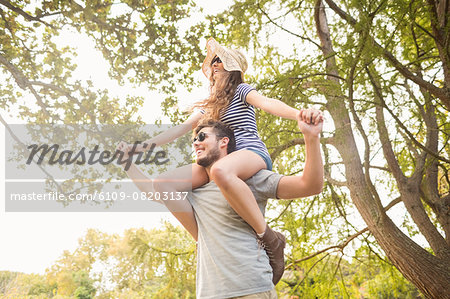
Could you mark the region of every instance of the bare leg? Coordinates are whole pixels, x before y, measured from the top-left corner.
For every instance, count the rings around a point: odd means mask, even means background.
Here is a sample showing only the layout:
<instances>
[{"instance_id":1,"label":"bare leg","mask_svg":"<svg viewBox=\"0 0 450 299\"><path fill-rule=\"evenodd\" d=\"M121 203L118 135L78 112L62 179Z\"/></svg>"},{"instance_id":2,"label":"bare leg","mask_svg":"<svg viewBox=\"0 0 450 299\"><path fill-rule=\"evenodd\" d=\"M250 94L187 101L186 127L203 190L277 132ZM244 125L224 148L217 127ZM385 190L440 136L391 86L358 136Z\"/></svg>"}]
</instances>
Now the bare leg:
<instances>
[{"instance_id":1,"label":"bare leg","mask_svg":"<svg viewBox=\"0 0 450 299\"><path fill-rule=\"evenodd\" d=\"M242 150L231 153L218 161L211 167L211 178L218 186L230 205L236 212L243 219L254 229L256 233L260 234L264 232L266 228L266 222L258 206L255 198L252 192L248 186L244 181L252 176L262 169L266 169L266 165L263 159L257 154L248 150ZM242 166L245 162L245 167Z\"/></svg>"},{"instance_id":2,"label":"bare leg","mask_svg":"<svg viewBox=\"0 0 450 299\"><path fill-rule=\"evenodd\" d=\"M208 183L209 179L208 175L204 167L194 163L194 164L183 166L173 170L165 172L159 175L154 181L154 185L155 189L160 189L162 193L162 191L169 192L169 190L177 191L179 192L190 191L203 185Z\"/></svg>"}]
</instances>

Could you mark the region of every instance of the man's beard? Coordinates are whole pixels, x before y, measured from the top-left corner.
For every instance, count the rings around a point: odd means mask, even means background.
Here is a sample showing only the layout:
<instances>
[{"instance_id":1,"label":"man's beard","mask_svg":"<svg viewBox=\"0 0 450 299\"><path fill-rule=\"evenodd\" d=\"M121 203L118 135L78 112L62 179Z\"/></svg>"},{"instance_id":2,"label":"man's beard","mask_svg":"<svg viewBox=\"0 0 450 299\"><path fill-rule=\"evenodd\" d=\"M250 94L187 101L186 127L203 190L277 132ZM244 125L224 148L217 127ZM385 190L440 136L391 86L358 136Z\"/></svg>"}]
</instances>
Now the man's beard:
<instances>
[{"instance_id":1,"label":"man's beard","mask_svg":"<svg viewBox=\"0 0 450 299\"><path fill-rule=\"evenodd\" d=\"M204 167L208 167L215 162L220 158L220 152L218 148L217 147L215 148L210 150L208 154L204 157L199 159L197 159L197 164Z\"/></svg>"}]
</instances>

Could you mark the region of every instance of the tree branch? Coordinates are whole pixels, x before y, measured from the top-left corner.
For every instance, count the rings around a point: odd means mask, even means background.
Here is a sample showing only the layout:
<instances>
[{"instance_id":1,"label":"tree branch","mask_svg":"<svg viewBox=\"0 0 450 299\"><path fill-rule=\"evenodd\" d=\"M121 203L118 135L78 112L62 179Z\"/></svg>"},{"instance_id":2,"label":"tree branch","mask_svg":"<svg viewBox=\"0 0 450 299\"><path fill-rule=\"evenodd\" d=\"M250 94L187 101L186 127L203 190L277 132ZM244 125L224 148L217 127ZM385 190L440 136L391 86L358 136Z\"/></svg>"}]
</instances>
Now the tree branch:
<instances>
[{"instance_id":1,"label":"tree branch","mask_svg":"<svg viewBox=\"0 0 450 299\"><path fill-rule=\"evenodd\" d=\"M310 259L315 257L316 256L333 249L337 249L341 251L354 239L360 235L370 230L367 227L348 237L344 242L340 244L327 247L312 254L302 258L294 261L290 264L289 264L284 268L288 269L292 267L296 264Z\"/></svg>"},{"instance_id":2,"label":"tree branch","mask_svg":"<svg viewBox=\"0 0 450 299\"><path fill-rule=\"evenodd\" d=\"M53 118L53 116L49 113L47 109L47 105L43 102L43 100L33 87L29 80L25 77L23 73L7 60L4 56L0 54L0 64L3 64L6 68L11 74L15 80L19 87L25 90L28 88L32 93L36 99L38 104L42 109L44 113L49 118Z\"/></svg>"},{"instance_id":3,"label":"tree branch","mask_svg":"<svg viewBox=\"0 0 450 299\"><path fill-rule=\"evenodd\" d=\"M324 172L324 176L326 180L326 181L335 186L342 187L347 187L348 185L348 183L343 181L339 181L335 179L332 178L330 173L326 172Z\"/></svg>"},{"instance_id":4,"label":"tree branch","mask_svg":"<svg viewBox=\"0 0 450 299\"><path fill-rule=\"evenodd\" d=\"M270 156L271 156L272 161L274 160L285 150L296 145L304 145L305 143L304 139L302 138L296 138L292 139L286 143L274 148ZM331 137L326 137L328 138L321 138L321 143L324 144L333 144L335 138Z\"/></svg>"},{"instance_id":5,"label":"tree branch","mask_svg":"<svg viewBox=\"0 0 450 299\"><path fill-rule=\"evenodd\" d=\"M423 170L419 164L418 169L410 179L406 178L403 173L396 158L391 144L389 140L388 131L385 125L383 110L384 106L396 120L400 127L404 126L386 105L380 90L378 83L367 67L366 70L375 91L376 99L381 102L382 106L376 106L376 112L377 124L384 155L393 174L396 180L406 208L411 217L438 257L445 259L450 256L450 251L445 242L445 241L431 221L420 199L420 195L419 188ZM405 130L411 139L412 134Z\"/></svg>"},{"instance_id":6,"label":"tree branch","mask_svg":"<svg viewBox=\"0 0 450 299\"><path fill-rule=\"evenodd\" d=\"M356 112L354 103L353 98L353 85L356 67L360 59L363 49L365 48L367 36L367 32L364 31L354 62L350 70L350 73L348 78L349 92L348 101L349 99L349 107L351 112L357 128L361 135L363 139L365 147L364 150L364 164L363 162L364 170L364 174L366 183L374 198L379 204L376 206L381 208L381 200L377 191L371 180L370 175L370 146L369 139L363 127L361 120Z\"/></svg>"},{"instance_id":7,"label":"tree branch","mask_svg":"<svg viewBox=\"0 0 450 299\"><path fill-rule=\"evenodd\" d=\"M396 157L392 148L391 142L389 139L389 134L387 130L383 113L383 109L382 105L378 105L380 106L376 106L376 112L377 128L379 133L379 137L382 144L383 153L391 171L398 183L405 183L406 179L400 167ZM366 71L368 75L375 92L375 98L381 102L382 95L379 87L368 67L366 67Z\"/></svg>"},{"instance_id":8,"label":"tree branch","mask_svg":"<svg viewBox=\"0 0 450 299\"><path fill-rule=\"evenodd\" d=\"M65 90L60 87L53 84L46 83L39 81L29 81L30 84L40 86L56 91L65 96L70 100L74 101L80 108L85 113L90 116L92 122L95 123L96 121L96 116L90 110L86 109L79 100L72 96L69 92Z\"/></svg>"},{"instance_id":9,"label":"tree branch","mask_svg":"<svg viewBox=\"0 0 450 299\"><path fill-rule=\"evenodd\" d=\"M13 11L24 17L26 20L31 21L36 21L41 23L45 25L54 29L55 29L55 27L48 23L42 20L38 17L33 16L27 13L21 9L12 5L9 1L1 0L0 0L0 4L1 4Z\"/></svg>"},{"instance_id":10,"label":"tree branch","mask_svg":"<svg viewBox=\"0 0 450 299\"><path fill-rule=\"evenodd\" d=\"M113 25L105 22L93 14L89 14L89 16L87 19L98 25L100 26L98 27L103 27L111 31L118 31L116 30L123 31L133 33L144 33L144 31L142 30L136 30L114 24ZM78 11L85 11L85 8L84 8L79 4L74 1L70 2L75 6L77 7ZM87 14L84 15L87 17Z\"/></svg>"},{"instance_id":11,"label":"tree branch","mask_svg":"<svg viewBox=\"0 0 450 299\"><path fill-rule=\"evenodd\" d=\"M338 249L339 251L343 251L343 250L350 242L356 238L369 230L367 226L365 228L348 237L345 241L337 245L330 246L305 257L302 258L294 261L286 266L286 269L291 268L296 264L315 257L315 256L333 249ZM403 201L400 197L399 197L390 202L387 206L383 208L385 210L383 211L387 211L397 204Z\"/></svg>"},{"instance_id":12,"label":"tree branch","mask_svg":"<svg viewBox=\"0 0 450 299\"><path fill-rule=\"evenodd\" d=\"M31 153L27 147L14 133L1 115L0 116L0 121L4 126L11 136L23 149L25 151L30 155ZM36 163L36 162L33 158L33 163L35 163L38 168L49 178L49 180L55 184L58 190L61 194L66 194L60 185L48 171L44 168L42 166L40 163Z\"/></svg>"},{"instance_id":13,"label":"tree branch","mask_svg":"<svg viewBox=\"0 0 450 299\"><path fill-rule=\"evenodd\" d=\"M281 217L288 209L294 201L293 200L289 200L289 201L285 207L280 213L277 217L269 221L268 222L269 226L270 225L273 223L277 223L277 222Z\"/></svg>"},{"instance_id":14,"label":"tree branch","mask_svg":"<svg viewBox=\"0 0 450 299\"><path fill-rule=\"evenodd\" d=\"M393 54L379 44L372 36L368 35L368 37L373 45L378 48L382 50L383 55L391 64L398 71L406 78L414 82L420 86L426 89L431 93L442 100L442 101L449 111L450 109L450 91L438 87L424 80L418 76L414 75L410 70L397 60ZM357 21L348 14L341 9L336 4L333 0L325 0L330 7L334 11L342 18L354 27L357 25Z\"/></svg>"},{"instance_id":15,"label":"tree branch","mask_svg":"<svg viewBox=\"0 0 450 299\"><path fill-rule=\"evenodd\" d=\"M279 25L274 21L270 18L270 17L263 9L258 0L257 5L259 10L266 16L270 23L271 23L282 30L286 32L303 40L309 41L310 42L316 46L319 50L321 49L320 45L319 45L315 42L309 38L301 36Z\"/></svg>"}]
</instances>

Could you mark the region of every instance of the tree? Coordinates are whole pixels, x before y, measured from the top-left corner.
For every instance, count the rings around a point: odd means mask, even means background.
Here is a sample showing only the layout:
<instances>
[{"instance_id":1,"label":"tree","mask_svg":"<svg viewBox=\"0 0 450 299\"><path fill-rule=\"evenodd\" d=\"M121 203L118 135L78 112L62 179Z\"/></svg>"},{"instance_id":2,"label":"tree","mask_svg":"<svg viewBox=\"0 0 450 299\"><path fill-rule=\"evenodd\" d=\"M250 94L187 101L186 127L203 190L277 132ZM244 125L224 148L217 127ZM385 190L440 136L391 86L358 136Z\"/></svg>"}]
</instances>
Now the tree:
<instances>
[{"instance_id":1,"label":"tree","mask_svg":"<svg viewBox=\"0 0 450 299\"><path fill-rule=\"evenodd\" d=\"M58 284L49 283L46 279L46 275L33 274L29 274L16 272L2 271L0 274L1 283L2 287L0 290L0 295L4 298L29 298L38 299L49 298L53 298L57 292ZM67 297L60 297L58 298L69 298Z\"/></svg>"},{"instance_id":2,"label":"tree","mask_svg":"<svg viewBox=\"0 0 450 299\"><path fill-rule=\"evenodd\" d=\"M79 247L72 252L67 251L47 270L45 275L28 274L4 271L0 272L0 296L7 298L58 298L63 299L116 298L195 298L195 244L191 237L183 228L174 226L165 221L160 229L145 230L141 229L130 229L124 232L123 236L106 234L92 229L87 231L85 236L79 240Z\"/></svg>"},{"instance_id":3,"label":"tree","mask_svg":"<svg viewBox=\"0 0 450 299\"><path fill-rule=\"evenodd\" d=\"M333 296L365 295L360 289L367 279L375 295L382 281L394 276L399 283L392 282L392 293L405 292L413 297L411 289L392 268L391 263L428 298L448 298L450 275L449 155L449 8L448 1L349 1L315 0L293 1L283 0L237 1L225 12L185 29L180 28L194 9L189 1L125 1L121 3L98 1L66 1L37 3L0 0L0 66L2 73L0 91L0 106L3 111L17 111L25 121L41 123L100 123L113 124L142 121L134 115L142 103L142 98L116 99L104 90L96 90L90 81L73 78L75 54L71 47L60 48L54 39L66 28L88 34L110 64L110 74L120 84L126 82L154 87L168 94L162 111L174 121L184 119L177 109L173 94L180 83L188 87L195 83L191 76L203 60L198 38L213 36L224 44L247 48L255 71L247 79L266 95L279 98L293 106L317 105L326 111L330 124L323 137L327 182L324 193L309 200L273 203L269 211L272 225L282 228L287 234L289 246L287 267L289 271L278 290L294 295ZM302 139L293 122L282 121L259 111L258 124L263 140L269 147L276 171L286 174L300 173L303 160ZM83 255L61 259L79 265L66 275L55 269L53 278L73 283L72 273L82 270L90 273L93 260L98 259L110 237L100 237L86 243ZM137 267L122 256L123 261L114 277L123 288L115 291L118 298L123 289L135 292L154 292L160 285L146 285L149 289L141 291L132 280L158 276L151 270ZM192 254L164 262L173 280L179 265L194 271L183 263L191 260ZM151 248L138 241L142 265L159 262L165 258L162 251L157 262L147 255ZM356 265L371 265L376 281L369 274L355 271ZM129 234L145 241L149 237L144 231ZM192 276L181 279L191 292ZM402 220L390 212L395 209L403 213ZM353 212L355 208L365 224L359 223ZM347 273L359 273L355 282ZM118 278L126 273L130 279L122 281ZM161 296L169 294L167 289L161 289Z\"/></svg>"},{"instance_id":4,"label":"tree","mask_svg":"<svg viewBox=\"0 0 450 299\"><path fill-rule=\"evenodd\" d=\"M45 123L96 123L111 124L126 123L130 121L142 103L142 98L131 97L125 100L110 97L107 90L95 90L90 80L82 80L72 77L75 68L76 52L69 46L61 48L55 40L58 35L65 30L74 30L87 35L93 40L111 66L110 75L121 84L129 81L167 92L174 92L181 77L188 87L192 80L179 74L188 75L197 69L200 59L200 50L195 33L203 26L192 27L185 31L179 30L179 23L186 20L194 8L190 1L125 1L121 3L110 1L89 1L85 2L69 1L50 2L18 1L0 1L0 66L3 73L2 79L0 107L7 111L13 107L18 109L20 117L30 122Z\"/></svg>"},{"instance_id":5,"label":"tree","mask_svg":"<svg viewBox=\"0 0 450 299\"><path fill-rule=\"evenodd\" d=\"M180 30L180 23L186 22L191 12L197 9L188 1L125 1L119 4L112 1L61 1L57 2L45 1L0 1L0 79L2 83L0 87L0 108L2 113L0 120L14 138L18 138L3 118L4 112L15 113L17 117L29 123L46 124L109 124L142 123L141 118L135 114L144 102L142 96L129 96L122 98L112 96L106 88L102 90L95 87L91 81L84 78L78 78L73 74L76 67L76 49L70 45L62 46L57 37L67 31L75 31L89 37L110 64L109 75L116 80L118 85L127 82L136 86L143 85L167 93L167 102L171 103L170 94L177 90L180 81L189 87L192 82L191 75L199 63L201 53L196 37L196 31L203 29L201 25ZM84 183L84 179L98 179L102 173L94 172L90 175L72 166L73 179L60 184L43 169L43 175L49 179L48 185L54 190L67 195L80 190L92 190L100 188L102 184ZM101 177L105 179L126 175L115 165L107 168L109 177ZM51 138L55 132L49 132L41 129L37 135L41 142ZM103 132L97 132L97 144L105 144L108 139ZM22 145L22 152L27 156L29 151ZM76 136L67 140L77 143Z\"/></svg>"},{"instance_id":6,"label":"tree","mask_svg":"<svg viewBox=\"0 0 450 299\"><path fill-rule=\"evenodd\" d=\"M104 234L91 228L79 242L79 247L73 252L66 252L47 272L47 282L52 283L56 282L58 294L80 298L89 298L95 294L97 298L128 298L132 297L153 298L193 298L195 294L195 244L189 234L180 227L175 227L166 221L160 229L145 230L141 229L130 229L124 232L124 236Z\"/></svg>"},{"instance_id":7,"label":"tree","mask_svg":"<svg viewBox=\"0 0 450 299\"><path fill-rule=\"evenodd\" d=\"M449 181L449 88L450 84L449 67L450 7L447 1L402 1L393 3L383 1L335 2L331 1L237 1L230 11L215 19L216 24L224 23L228 31L220 31L225 39L238 41L245 45L252 45L259 57L255 62L258 67L266 64L263 74L256 79L260 86L275 94L290 97L290 101L320 104L330 114L334 127L325 140L326 145L328 187L329 195L342 202L336 195L350 194L351 200L378 244L392 264L426 296L432 298L449 298L450 278L450 216L448 212L450 204ZM404 204L412 230L402 230L386 211L386 207L400 202ZM270 44L263 53L262 34L268 38L282 31L294 40L292 48L277 50ZM273 146L272 159L283 159L280 154L303 140L290 138ZM411 237L419 233L427 242L419 244ZM333 159L327 153L337 151L339 159ZM312 46L313 50L302 53L296 50ZM246 28L243 34L238 33L238 28ZM339 171L346 178L339 181ZM277 14L269 13L278 8Z\"/></svg>"}]
</instances>

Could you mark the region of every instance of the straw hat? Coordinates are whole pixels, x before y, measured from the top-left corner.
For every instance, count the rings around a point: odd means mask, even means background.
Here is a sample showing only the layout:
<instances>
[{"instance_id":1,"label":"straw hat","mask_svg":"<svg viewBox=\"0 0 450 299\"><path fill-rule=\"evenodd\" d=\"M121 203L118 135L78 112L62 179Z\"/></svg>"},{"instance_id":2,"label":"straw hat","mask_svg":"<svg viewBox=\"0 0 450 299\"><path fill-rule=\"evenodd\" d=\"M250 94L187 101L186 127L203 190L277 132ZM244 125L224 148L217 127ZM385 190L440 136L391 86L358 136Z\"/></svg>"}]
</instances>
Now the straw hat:
<instances>
[{"instance_id":1,"label":"straw hat","mask_svg":"<svg viewBox=\"0 0 450 299\"><path fill-rule=\"evenodd\" d=\"M244 72L248 69L248 64L245 57L243 53L238 50L233 49L229 49L220 45L214 38L210 38L207 42L206 46L207 50L207 54L205 59L202 65L202 70L206 77L209 79L212 73L211 63L214 57L217 56L221 59L224 69L228 71L240 71L243 78Z\"/></svg>"}]
</instances>

